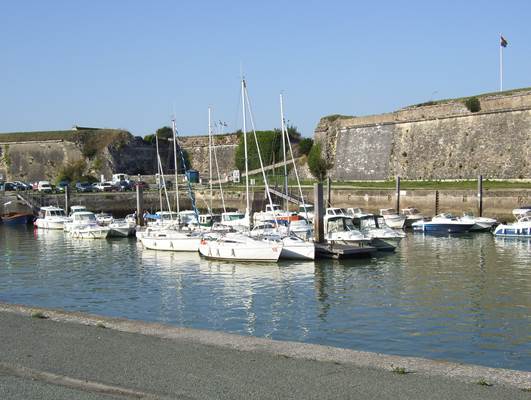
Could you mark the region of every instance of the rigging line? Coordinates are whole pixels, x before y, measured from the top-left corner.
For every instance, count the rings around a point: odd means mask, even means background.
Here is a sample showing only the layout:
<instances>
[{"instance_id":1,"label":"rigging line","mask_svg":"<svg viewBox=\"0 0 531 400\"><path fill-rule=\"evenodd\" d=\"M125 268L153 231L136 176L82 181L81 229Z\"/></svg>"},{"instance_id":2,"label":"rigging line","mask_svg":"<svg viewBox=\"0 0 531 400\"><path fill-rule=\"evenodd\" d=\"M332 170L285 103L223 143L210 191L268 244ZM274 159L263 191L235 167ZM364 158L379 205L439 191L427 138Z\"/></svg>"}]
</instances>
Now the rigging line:
<instances>
[{"instance_id":1,"label":"rigging line","mask_svg":"<svg viewBox=\"0 0 531 400\"><path fill-rule=\"evenodd\" d=\"M225 204L223 191L222 186L221 179L218 162L217 157L216 147L213 145L213 151L214 157L217 173L218 180L220 191L221 198L223 210L224 213L226 213L226 209ZM222 135L223 133L223 124L220 120L220 129Z\"/></svg>"},{"instance_id":2,"label":"rigging line","mask_svg":"<svg viewBox=\"0 0 531 400\"><path fill-rule=\"evenodd\" d=\"M249 114L252 129L254 137L261 168L265 187L267 195L273 216L275 224L278 228L278 223L274 209L272 200L271 195L269 191L269 187L266 174L265 175L264 167L257 137L255 127L253 114L250 103L247 88L248 87L244 86L245 99L247 106Z\"/></svg>"},{"instance_id":3,"label":"rigging line","mask_svg":"<svg viewBox=\"0 0 531 400\"><path fill-rule=\"evenodd\" d=\"M192 208L196 217L197 222L199 223L199 216L197 208L194 194L189 177L189 175L187 181L188 194L190 198L191 202ZM179 145L178 147L181 159L182 165L185 171L187 171L187 167L185 158L181 146ZM178 132L176 129L175 134L175 138L177 141Z\"/></svg>"}]
</instances>

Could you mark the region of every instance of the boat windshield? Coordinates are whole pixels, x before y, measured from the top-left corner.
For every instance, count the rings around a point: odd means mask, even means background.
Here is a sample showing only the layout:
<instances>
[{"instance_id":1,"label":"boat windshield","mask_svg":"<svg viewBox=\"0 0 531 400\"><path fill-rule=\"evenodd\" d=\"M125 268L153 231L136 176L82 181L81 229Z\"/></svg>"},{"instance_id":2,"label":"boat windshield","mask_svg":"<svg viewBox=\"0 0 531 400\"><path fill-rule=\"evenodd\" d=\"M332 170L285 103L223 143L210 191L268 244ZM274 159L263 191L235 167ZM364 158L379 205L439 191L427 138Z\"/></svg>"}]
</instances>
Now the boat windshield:
<instances>
[{"instance_id":1,"label":"boat windshield","mask_svg":"<svg viewBox=\"0 0 531 400\"><path fill-rule=\"evenodd\" d=\"M244 218L244 215L242 214L225 214L224 216L223 214L223 219L227 221L234 221L239 220Z\"/></svg>"},{"instance_id":2,"label":"boat windshield","mask_svg":"<svg viewBox=\"0 0 531 400\"><path fill-rule=\"evenodd\" d=\"M65 214L63 210L50 210L48 215L51 216L56 216L60 217L65 216Z\"/></svg>"},{"instance_id":3,"label":"boat windshield","mask_svg":"<svg viewBox=\"0 0 531 400\"><path fill-rule=\"evenodd\" d=\"M304 206L299 206L299 212L313 212L314 210L314 206L312 205L306 205Z\"/></svg>"},{"instance_id":4,"label":"boat windshield","mask_svg":"<svg viewBox=\"0 0 531 400\"><path fill-rule=\"evenodd\" d=\"M365 218L360 220L360 228L363 229L369 229L378 228L375 222L375 219L373 218Z\"/></svg>"},{"instance_id":5,"label":"boat windshield","mask_svg":"<svg viewBox=\"0 0 531 400\"><path fill-rule=\"evenodd\" d=\"M74 216L76 221L81 222L96 222L96 218L94 214L77 214Z\"/></svg>"}]
</instances>

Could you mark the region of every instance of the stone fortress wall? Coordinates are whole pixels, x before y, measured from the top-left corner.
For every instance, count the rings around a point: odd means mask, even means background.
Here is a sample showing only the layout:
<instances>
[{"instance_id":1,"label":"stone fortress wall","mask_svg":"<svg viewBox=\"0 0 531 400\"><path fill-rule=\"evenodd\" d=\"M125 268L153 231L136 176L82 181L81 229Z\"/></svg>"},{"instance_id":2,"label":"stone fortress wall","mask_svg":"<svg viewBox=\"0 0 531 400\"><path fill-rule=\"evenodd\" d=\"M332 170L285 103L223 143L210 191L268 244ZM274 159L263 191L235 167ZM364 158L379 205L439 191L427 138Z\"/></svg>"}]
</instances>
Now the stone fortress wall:
<instances>
[{"instance_id":1,"label":"stone fortress wall","mask_svg":"<svg viewBox=\"0 0 531 400\"><path fill-rule=\"evenodd\" d=\"M359 117L322 118L315 131L315 139L322 143L324 155L333 166L330 172L331 178L337 180L386 180L398 175L407 179L469 179L481 174L490 179L522 179L531 178L531 90L480 96L481 110L475 113L469 111L462 100L450 100L437 103L408 107L392 113Z\"/></svg>"}]
</instances>

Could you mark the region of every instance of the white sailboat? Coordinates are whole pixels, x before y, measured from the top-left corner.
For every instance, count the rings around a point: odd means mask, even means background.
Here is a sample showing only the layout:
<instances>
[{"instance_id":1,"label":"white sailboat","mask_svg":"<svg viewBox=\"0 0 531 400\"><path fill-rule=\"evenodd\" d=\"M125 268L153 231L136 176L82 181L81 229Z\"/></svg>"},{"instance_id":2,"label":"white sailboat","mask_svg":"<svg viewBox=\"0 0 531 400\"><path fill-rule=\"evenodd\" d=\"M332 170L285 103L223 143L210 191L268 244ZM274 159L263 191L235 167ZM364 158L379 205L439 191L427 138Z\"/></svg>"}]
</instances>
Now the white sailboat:
<instances>
[{"instance_id":1,"label":"white sailboat","mask_svg":"<svg viewBox=\"0 0 531 400\"><path fill-rule=\"evenodd\" d=\"M199 246L199 251L202 256L213 259L248 261L277 261L282 251L283 243L251 237L248 232L244 233L240 232L231 232L223 234L205 235ZM250 198L249 189L247 140L246 121L246 87L245 80L242 78L241 87L243 126L244 150L245 161L246 199L246 209L243 221L250 221ZM258 148L258 144L253 122L253 131L256 144ZM263 172L263 165L259 149L258 154ZM249 109L251 120L252 123L252 114Z\"/></svg>"}]
</instances>

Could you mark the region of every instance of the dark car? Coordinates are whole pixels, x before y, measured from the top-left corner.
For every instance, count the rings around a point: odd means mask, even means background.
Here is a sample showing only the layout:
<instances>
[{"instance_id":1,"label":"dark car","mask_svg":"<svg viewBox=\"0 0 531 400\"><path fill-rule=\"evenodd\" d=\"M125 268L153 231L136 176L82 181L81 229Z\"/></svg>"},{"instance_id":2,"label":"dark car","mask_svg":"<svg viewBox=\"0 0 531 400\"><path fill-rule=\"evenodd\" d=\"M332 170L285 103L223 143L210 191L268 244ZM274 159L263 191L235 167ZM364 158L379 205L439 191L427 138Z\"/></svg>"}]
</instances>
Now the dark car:
<instances>
[{"instance_id":1,"label":"dark car","mask_svg":"<svg viewBox=\"0 0 531 400\"><path fill-rule=\"evenodd\" d=\"M149 189L149 185L145 182L143 181L133 182L133 186L136 190L136 187L140 187L144 190L148 190Z\"/></svg>"},{"instance_id":2,"label":"dark car","mask_svg":"<svg viewBox=\"0 0 531 400\"><path fill-rule=\"evenodd\" d=\"M88 182L77 182L75 186L77 192L93 192L93 185Z\"/></svg>"},{"instance_id":3,"label":"dark car","mask_svg":"<svg viewBox=\"0 0 531 400\"><path fill-rule=\"evenodd\" d=\"M132 190L132 185L127 181L125 179L114 184L116 190L121 191L128 191Z\"/></svg>"},{"instance_id":4,"label":"dark car","mask_svg":"<svg viewBox=\"0 0 531 400\"><path fill-rule=\"evenodd\" d=\"M13 191L17 190L17 187L15 183L11 182L5 182L3 186L4 190L7 191Z\"/></svg>"},{"instance_id":5,"label":"dark car","mask_svg":"<svg viewBox=\"0 0 531 400\"><path fill-rule=\"evenodd\" d=\"M13 183L15 186L16 190L23 191L31 189L31 186L21 181L14 181Z\"/></svg>"},{"instance_id":6,"label":"dark car","mask_svg":"<svg viewBox=\"0 0 531 400\"><path fill-rule=\"evenodd\" d=\"M64 193L66 189L69 185L69 181L61 181L57 184L56 189L56 191L60 193Z\"/></svg>"}]
</instances>

